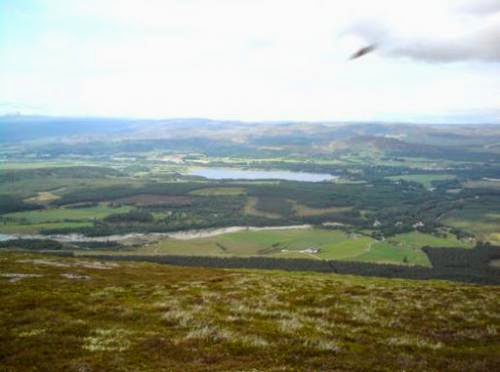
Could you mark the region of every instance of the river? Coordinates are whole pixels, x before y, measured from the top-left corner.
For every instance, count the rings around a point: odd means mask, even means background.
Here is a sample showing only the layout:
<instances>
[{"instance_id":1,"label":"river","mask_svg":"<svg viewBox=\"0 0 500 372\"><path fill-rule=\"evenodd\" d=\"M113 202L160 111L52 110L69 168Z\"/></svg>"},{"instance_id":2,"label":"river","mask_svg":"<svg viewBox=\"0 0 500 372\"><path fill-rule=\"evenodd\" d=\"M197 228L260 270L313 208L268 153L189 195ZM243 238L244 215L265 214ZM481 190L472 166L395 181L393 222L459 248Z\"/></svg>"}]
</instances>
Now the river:
<instances>
[{"instance_id":1,"label":"river","mask_svg":"<svg viewBox=\"0 0 500 372\"><path fill-rule=\"evenodd\" d=\"M211 237L224 234L245 231L285 230L292 229L311 229L312 225L305 224L303 225L267 226L262 227L248 226L235 226L211 229L201 229L180 231L164 233L133 233L117 235L113 235L94 237L89 237L82 234L56 234L52 235L30 234L0 234L0 241L4 241L16 239L50 239L62 242L74 242L78 241L97 242L120 241L132 239L145 239L143 238L158 240L164 238L170 238L180 240L187 240Z\"/></svg>"}]
</instances>

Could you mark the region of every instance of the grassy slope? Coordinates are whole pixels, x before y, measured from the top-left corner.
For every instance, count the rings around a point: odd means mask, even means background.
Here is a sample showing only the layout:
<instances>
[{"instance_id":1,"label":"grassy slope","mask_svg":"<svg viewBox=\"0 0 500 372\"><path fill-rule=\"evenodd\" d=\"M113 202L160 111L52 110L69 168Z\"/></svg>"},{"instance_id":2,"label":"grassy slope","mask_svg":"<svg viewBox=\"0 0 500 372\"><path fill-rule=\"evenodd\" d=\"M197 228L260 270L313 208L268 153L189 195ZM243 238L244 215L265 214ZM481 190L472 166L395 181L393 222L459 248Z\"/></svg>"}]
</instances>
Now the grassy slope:
<instances>
[{"instance_id":1,"label":"grassy slope","mask_svg":"<svg viewBox=\"0 0 500 372\"><path fill-rule=\"evenodd\" d=\"M230 255L237 256L260 255L273 255L279 257L314 258L376 262L401 263L406 259L407 263L429 266L430 262L420 248L427 246L471 248L470 243L459 240L452 236L445 238L440 238L427 234L416 232L401 234L395 236L386 241L380 242L369 237L357 235L352 236L340 230L328 230L314 229L312 230L282 230L232 233L220 235L215 237L189 240L184 241L180 240L168 239L138 250L138 252L145 253L185 255ZM314 255L298 252L308 248L320 248L319 254Z\"/></svg>"},{"instance_id":2,"label":"grassy slope","mask_svg":"<svg viewBox=\"0 0 500 372\"><path fill-rule=\"evenodd\" d=\"M412 232L394 236L385 241L375 243L367 250L362 254L356 257L357 260L371 262L385 262L392 263L397 262L402 263L405 259L408 263L426 266L430 266L430 262L421 248L425 246L444 247L472 248L472 244L466 241L457 239L451 235L446 238L435 237L435 236L418 232Z\"/></svg>"},{"instance_id":3,"label":"grassy slope","mask_svg":"<svg viewBox=\"0 0 500 372\"><path fill-rule=\"evenodd\" d=\"M166 254L222 255L259 255L264 254L268 255L281 254L281 250L298 251L309 248L319 248L328 253L330 257L334 256L336 250L335 245L340 242L348 240L349 236L341 231L315 230L283 230L244 232L231 233L209 238L196 239L184 241L180 240L168 239L160 242L145 249L146 252L150 252Z\"/></svg>"},{"instance_id":4,"label":"grassy slope","mask_svg":"<svg viewBox=\"0 0 500 372\"><path fill-rule=\"evenodd\" d=\"M76 371L89 370L327 370L483 370L494 370L500 361L498 333L500 328L498 313L499 287L477 286L435 281L406 281L319 274L172 267L152 264L118 263L111 267L83 264L87 261L24 254L2 253L0 272L42 275L11 282L1 276L0 297L0 364L6 370L58 370ZM61 274L86 275L88 279L67 278Z\"/></svg>"}]
</instances>

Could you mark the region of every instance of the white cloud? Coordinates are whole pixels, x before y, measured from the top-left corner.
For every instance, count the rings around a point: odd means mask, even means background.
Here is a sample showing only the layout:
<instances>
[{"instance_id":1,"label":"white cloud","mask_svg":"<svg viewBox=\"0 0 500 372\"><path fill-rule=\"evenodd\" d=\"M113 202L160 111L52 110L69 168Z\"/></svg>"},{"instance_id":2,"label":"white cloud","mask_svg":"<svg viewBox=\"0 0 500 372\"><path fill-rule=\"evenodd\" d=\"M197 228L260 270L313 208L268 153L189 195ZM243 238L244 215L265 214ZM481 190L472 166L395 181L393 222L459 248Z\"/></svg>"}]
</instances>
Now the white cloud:
<instances>
[{"instance_id":1,"label":"white cloud","mask_svg":"<svg viewBox=\"0 0 500 372\"><path fill-rule=\"evenodd\" d=\"M391 52L426 60L408 45L373 55L351 62L346 59L370 36L388 40L395 45L401 40L432 40L439 34L446 40L456 38L467 28L472 34L482 32L476 16L452 11L453 1L424 0L411 2L391 0L368 1L356 0L345 2L321 0L88 0L84 1L58 0L39 0L35 8L23 9L22 21L9 23L11 39L0 42L8 51L7 57L0 60L0 100L46 108L44 112L54 114L158 117L201 116L207 117L274 120L284 119L333 120L379 119L394 117L443 116L467 107L478 112L498 109L498 103L491 98L500 95L498 66L467 62L456 65L433 65L405 60L386 58ZM356 37L345 33L355 25L384 24L378 32L366 29ZM456 60L456 54L473 53L461 46L443 60ZM428 53L444 50L442 44L434 44L427 48ZM493 23L494 13L485 16Z\"/></svg>"},{"instance_id":2,"label":"white cloud","mask_svg":"<svg viewBox=\"0 0 500 372\"><path fill-rule=\"evenodd\" d=\"M488 14L492 14L500 12L500 2L497 0L462 0L455 3L455 9L467 14L481 14L483 15Z\"/></svg>"}]
</instances>

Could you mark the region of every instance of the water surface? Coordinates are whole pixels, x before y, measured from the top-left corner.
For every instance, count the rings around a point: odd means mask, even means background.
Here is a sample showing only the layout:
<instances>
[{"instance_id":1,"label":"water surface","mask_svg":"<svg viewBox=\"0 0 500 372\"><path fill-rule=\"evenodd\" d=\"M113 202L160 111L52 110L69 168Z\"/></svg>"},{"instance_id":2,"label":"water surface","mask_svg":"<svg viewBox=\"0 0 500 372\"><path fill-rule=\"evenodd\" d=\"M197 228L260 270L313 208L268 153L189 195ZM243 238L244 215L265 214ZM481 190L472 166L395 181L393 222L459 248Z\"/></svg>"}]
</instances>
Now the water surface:
<instances>
[{"instance_id":1,"label":"water surface","mask_svg":"<svg viewBox=\"0 0 500 372\"><path fill-rule=\"evenodd\" d=\"M252 180L275 179L294 181L317 182L334 180L339 177L330 174L322 173L297 172L280 170L252 170L229 168L204 168L192 170L187 174L192 175L201 176L210 179L237 179Z\"/></svg>"}]
</instances>

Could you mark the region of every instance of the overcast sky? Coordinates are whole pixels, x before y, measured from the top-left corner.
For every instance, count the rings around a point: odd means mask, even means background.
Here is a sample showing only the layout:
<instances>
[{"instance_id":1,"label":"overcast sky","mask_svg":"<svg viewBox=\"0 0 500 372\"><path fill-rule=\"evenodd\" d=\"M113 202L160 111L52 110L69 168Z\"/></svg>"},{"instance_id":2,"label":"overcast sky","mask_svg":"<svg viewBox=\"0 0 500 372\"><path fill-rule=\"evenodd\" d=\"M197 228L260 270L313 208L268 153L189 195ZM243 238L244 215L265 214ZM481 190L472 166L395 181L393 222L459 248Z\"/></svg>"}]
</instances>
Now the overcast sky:
<instances>
[{"instance_id":1,"label":"overcast sky","mask_svg":"<svg viewBox=\"0 0 500 372\"><path fill-rule=\"evenodd\" d=\"M353 0L347 1L319 0L0 0L0 113L170 118L175 117L200 117L251 120L375 120L429 122L500 122L500 0ZM359 48L375 43L378 49L358 59L348 60Z\"/></svg>"}]
</instances>

